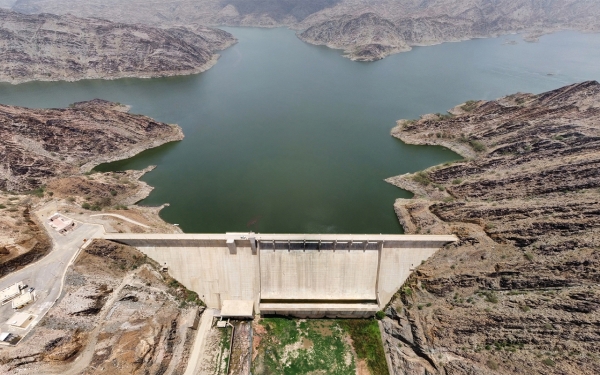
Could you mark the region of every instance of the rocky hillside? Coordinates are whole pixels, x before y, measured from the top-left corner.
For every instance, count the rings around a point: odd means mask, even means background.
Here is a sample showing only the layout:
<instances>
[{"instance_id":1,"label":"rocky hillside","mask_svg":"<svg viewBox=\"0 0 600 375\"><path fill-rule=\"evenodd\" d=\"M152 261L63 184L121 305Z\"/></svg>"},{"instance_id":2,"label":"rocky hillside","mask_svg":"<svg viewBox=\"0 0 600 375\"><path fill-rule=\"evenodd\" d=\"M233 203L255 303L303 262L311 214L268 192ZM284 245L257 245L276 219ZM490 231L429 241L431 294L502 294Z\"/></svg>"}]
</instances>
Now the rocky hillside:
<instances>
[{"instance_id":1,"label":"rocky hillside","mask_svg":"<svg viewBox=\"0 0 600 375\"><path fill-rule=\"evenodd\" d=\"M347 15L335 20L331 20L310 28L299 35L302 40L314 44L323 44L331 48L344 49L347 57L357 61L371 61L381 59L391 54L410 50L409 45L399 33L396 25L392 22L373 13L366 13L356 17Z\"/></svg>"},{"instance_id":2,"label":"rocky hillside","mask_svg":"<svg viewBox=\"0 0 600 375\"><path fill-rule=\"evenodd\" d=\"M201 302L196 294L185 289L175 280L160 271L160 266L135 249L95 239L92 244L82 251L66 274L64 289L56 304L19 346L3 348L1 353L0 374L109 374L113 375L130 374L184 374L186 366L197 331L190 328L197 314L202 312Z\"/></svg>"},{"instance_id":3,"label":"rocky hillside","mask_svg":"<svg viewBox=\"0 0 600 375\"><path fill-rule=\"evenodd\" d=\"M101 100L76 103L66 109L31 109L13 106L0 105L0 190L19 191L37 188L50 178L74 174L87 171L101 163L130 157L146 149L183 138L183 133L178 126L158 122L145 116L128 114L126 106Z\"/></svg>"},{"instance_id":4,"label":"rocky hillside","mask_svg":"<svg viewBox=\"0 0 600 375\"><path fill-rule=\"evenodd\" d=\"M299 37L306 42L344 49L350 59L365 61L380 59L390 54L407 50L409 46L426 45L519 32L526 32L532 40L547 32L569 29L597 32L600 28L600 2L589 0L543 1L527 0L406 0L402 1L392 0L181 0L167 1L131 0L124 2L117 0L107 0L100 3L81 0L5 0L7 4L1 5L25 13L35 13L46 12L58 14L70 13L87 17L100 17L120 22L171 25L235 25L272 27L285 25L300 30Z\"/></svg>"},{"instance_id":5,"label":"rocky hillside","mask_svg":"<svg viewBox=\"0 0 600 375\"><path fill-rule=\"evenodd\" d=\"M317 15L303 23L310 27L298 35L301 39L309 43L343 49L346 51L346 56L354 60L371 61L383 58L390 54L409 50L408 46L423 46L482 37L487 37L518 32L526 32L529 40L535 40L538 36L555 30L574 29L588 31L600 31L600 23L597 17L600 13L600 3L583 0L576 0L556 2L541 2L525 0L502 0L498 1L480 0L461 1L449 0L439 0L428 2L398 2L394 4L388 1L377 2L365 10L357 10L346 13L337 7L327 13L328 20L320 22L315 20L323 18L325 14Z\"/></svg>"},{"instance_id":6,"label":"rocky hillside","mask_svg":"<svg viewBox=\"0 0 600 375\"><path fill-rule=\"evenodd\" d=\"M0 81L15 83L34 80L75 80L96 78L153 77L189 74L201 72L211 67L219 56L213 52L224 49L233 44L235 40L228 32L196 26L193 30L181 28L161 29L140 25L131 25L96 19L84 19L71 16L57 16L48 14L26 15L0 9Z\"/></svg>"},{"instance_id":7,"label":"rocky hillside","mask_svg":"<svg viewBox=\"0 0 600 375\"><path fill-rule=\"evenodd\" d=\"M451 163L414 174L390 178L389 182L415 192L415 199L396 201L395 210L408 233L455 233L461 241L443 249L419 268L391 302L384 320L387 350L390 354L397 374L593 374L600 373L600 350L596 344L599 340L600 308L598 287L600 274L600 83L585 82L538 95L516 94L493 101L468 102L455 108L447 115L429 115L413 121L401 120L391 134L408 143L442 145L452 148L466 157L465 161Z\"/></svg>"}]
</instances>

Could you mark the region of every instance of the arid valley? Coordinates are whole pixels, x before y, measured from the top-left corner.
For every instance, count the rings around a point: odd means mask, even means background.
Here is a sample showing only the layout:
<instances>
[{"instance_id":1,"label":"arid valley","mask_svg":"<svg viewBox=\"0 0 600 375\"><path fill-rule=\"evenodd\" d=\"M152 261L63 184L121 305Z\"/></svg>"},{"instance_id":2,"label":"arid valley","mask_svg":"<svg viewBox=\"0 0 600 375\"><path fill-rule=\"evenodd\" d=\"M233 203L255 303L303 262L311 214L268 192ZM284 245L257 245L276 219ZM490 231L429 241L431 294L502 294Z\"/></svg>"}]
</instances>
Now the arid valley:
<instances>
[{"instance_id":1,"label":"arid valley","mask_svg":"<svg viewBox=\"0 0 600 375\"><path fill-rule=\"evenodd\" d=\"M584 0L554 2L519 0L420 1L352 0L279 1L237 0L95 2L52 0L0 0L0 374L355 375L600 374L599 326L600 322L600 68L599 4Z\"/></svg>"}]
</instances>

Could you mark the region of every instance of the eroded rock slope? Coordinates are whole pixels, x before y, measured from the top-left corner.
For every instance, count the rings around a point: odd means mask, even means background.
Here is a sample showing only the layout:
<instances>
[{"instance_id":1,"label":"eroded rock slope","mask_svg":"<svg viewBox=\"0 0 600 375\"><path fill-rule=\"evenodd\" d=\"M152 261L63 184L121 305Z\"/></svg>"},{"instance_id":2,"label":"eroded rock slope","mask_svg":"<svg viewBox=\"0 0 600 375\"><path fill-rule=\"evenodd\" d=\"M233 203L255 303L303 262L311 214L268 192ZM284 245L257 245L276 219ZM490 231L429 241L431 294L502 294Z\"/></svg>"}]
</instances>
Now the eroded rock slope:
<instances>
[{"instance_id":1,"label":"eroded rock slope","mask_svg":"<svg viewBox=\"0 0 600 375\"><path fill-rule=\"evenodd\" d=\"M0 372L4 374L140 374L184 374L187 362L196 333L191 327L196 315L204 310L196 294L183 288L178 282L160 271L160 266L135 249L101 240L95 240L92 244L79 254L72 267L67 271L63 292L55 305L30 334L16 347L4 347L1 353Z\"/></svg>"},{"instance_id":2,"label":"eroded rock slope","mask_svg":"<svg viewBox=\"0 0 600 375\"><path fill-rule=\"evenodd\" d=\"M183 134L179 126L162 123L145 116L129 114L126 106L101 100L74 103L69 109L33 109L4 105L0 105L0 190L19 191L36 188L51 178L76 174L90 170L94 166L104 162L128 158L146 149L183 138Z\"/></svg>"},{"instance_id":3,"label":"eroded rock slope","mask_svg":"<svg viewBox=\"0 0 600 375\"><path fill-rule=\"evenodd\" d=\"M419 268L390 304L384 324L386 332L386 348L393 360L396 374L493 374L497 373L556 374L600 374L599 340L600 310L598 286L600 282L600 83L584 82L538 95L515 94L490 102L468 102L451 110L449 115L429 115L413 121L399 121L392 134L408 143L445 145L464 155L467 160L436 167L416 174L389 178L389 182L415 192L415 199L396 201L396 212L408 233L455 233L461 241L443 249Z\"/></svg>"},{"instance_id":4,"label":"eroded rock slope","mask_svg":"<svg viewBox=\"0 0 600 375\"><path fill-rule=\"evenodd\" d=\"M202 27L162 29L141 25L132 25L96 19L82 19L70 15L60 16L47 14L27 15L0 9L0 81L15 83L34 80L75 80L97 78L143 77L155 77L199 73L211 67L218 57L214 52L226 48L235 42L234 38L225 31Z\"/></svg>"},{"instance_id":5,"label":"eroded rock slope","mask_svg":"<svg viewBox=\"0 0 600 375\"><path fill-rule=\"evenodd\" d=\"M576 0L556 2L537 2L526 0L502 0L498 1L476 0L465 1L439 0L430 2L412 1L404 2L380 1L370 4L365 4L364 8L347 7L343 13L340 6L304 22L309 27L298 36L303 40L313 44L323 45L346 50L346 56L354 60L371 61L383 58L393 53L409 50L411 46L421 46L520 32L526 32L529 40L535 40L539 35L556 30L575 29L586 31L598 31L600 26L596 16L600 13L600 4L584 0ZM319 22L326 14L329 19Z\"/></svg>"},{"instance_id":6,"label":"eroded rock slope","mask_svg":"<svg viewBox=\"0 0 600 375\"><path fill-rule=\"evenodd\" d=\"M567 29L575 29L585 31L599 31L600 3L592 0L539 1L529 0L406 0L402 1L392 0L188 0L158 1L142 0L90 2L83 0L9 0L5 6L26 13L48 12L59 14L70 13L87 17L100 17L120 22L171 25L235 25L273 27L278 26L288 26L300 31L299 37L307 42L345 50L350 59L365 61L377 60L390 54L407 50L410 46L425 45L519 32L526 32L531 39L548 32Z\"/></svg>"}]
</instances>

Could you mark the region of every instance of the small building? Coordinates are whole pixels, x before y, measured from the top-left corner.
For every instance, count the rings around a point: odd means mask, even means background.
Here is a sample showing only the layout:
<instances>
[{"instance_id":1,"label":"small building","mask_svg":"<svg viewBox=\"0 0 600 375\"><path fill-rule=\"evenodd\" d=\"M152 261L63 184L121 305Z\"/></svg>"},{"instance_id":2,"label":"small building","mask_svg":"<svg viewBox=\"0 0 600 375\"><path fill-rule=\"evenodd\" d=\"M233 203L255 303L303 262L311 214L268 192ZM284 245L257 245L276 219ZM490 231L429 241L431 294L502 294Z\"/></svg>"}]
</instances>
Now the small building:
<instances>
[{"instance_id":1,"label":"small building","mask_svg":"<svg viewBox=\"0 0 600 375\"><path fill-rule=\"evenodd\" d=\"M24 283L20 282L12 285L0 291L0 300L2 304L3 305L9 302L16 297L20 295L23 284Z\"/></svg>"},{"instance_id":2,"label":"small building","mask_svg":"<svg viewBox=\"0 0 600 375\"><path fill-rule=\"evenodd\" d=\"M251 300L225 300L223 302L220 317L223 319L247 319L252 320L254 317L254 302Z\"/></svg>"},{"instance_id":3,"label":"small building","mask_svg":"<svg viewBox=\"0 0 600 375\"><path fill-rule=\"evenodd\" d=\"M49 218L49 222L50 226L60 233L64 233L69 229L75 226L75 222L72 220L68 219L57 213L56 213Z\"/></svg>"},{"instance_id":4,"label":"small building","mask_svg":"<svg viewBox=\"0 0 600 375\"><path fill-rule=\"evenodd\" d=\"M34 301L35 297L33 293L31 292L25 292L12 300L12 308L15 309L19 309Z\"/></svg>"},{"instance_id":5,"label":"small building","mask_svg":"<svg viewBox=\"0 0 600 375\"><path fill-rule=\"evenodd\" d=\"M31 323L34 320L35 316L31 314L19 312L13 315L7 322L7 324L17 328L26 329Z\"/></svg>"}]
</instances>

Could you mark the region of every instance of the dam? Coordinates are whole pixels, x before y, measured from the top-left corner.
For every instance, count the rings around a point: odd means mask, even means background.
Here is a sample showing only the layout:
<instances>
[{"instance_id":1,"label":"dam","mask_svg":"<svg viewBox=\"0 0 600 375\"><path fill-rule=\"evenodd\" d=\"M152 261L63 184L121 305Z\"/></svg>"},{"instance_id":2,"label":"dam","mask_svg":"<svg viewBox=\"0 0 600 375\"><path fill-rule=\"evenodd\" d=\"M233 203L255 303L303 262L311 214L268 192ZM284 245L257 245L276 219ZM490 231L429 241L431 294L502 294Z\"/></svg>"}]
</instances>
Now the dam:
<instances>
[{"instance_id":1,"label":"dam","mask_svg":"<svg viewBox=\"0 0 600 375\"><path fill-rule=\"evenodd\" d=\"M244 233L208 234L150 234L106 233L104 239L135 247L167 269L169 274L198 295L210 308L221 309L224 301L252 301L255 313L313 318L326 317L367 317L373 315L387 304L416 267L445 245L458 239L453 235L358 235L336 234L266 234Z\"/></svg>"}]
</instances>

